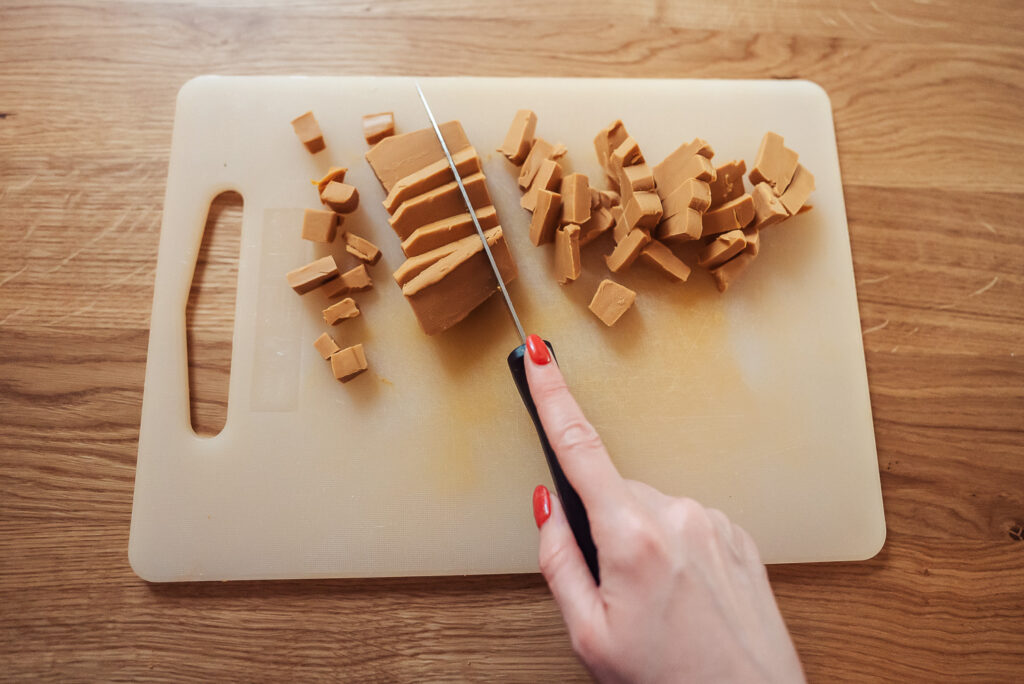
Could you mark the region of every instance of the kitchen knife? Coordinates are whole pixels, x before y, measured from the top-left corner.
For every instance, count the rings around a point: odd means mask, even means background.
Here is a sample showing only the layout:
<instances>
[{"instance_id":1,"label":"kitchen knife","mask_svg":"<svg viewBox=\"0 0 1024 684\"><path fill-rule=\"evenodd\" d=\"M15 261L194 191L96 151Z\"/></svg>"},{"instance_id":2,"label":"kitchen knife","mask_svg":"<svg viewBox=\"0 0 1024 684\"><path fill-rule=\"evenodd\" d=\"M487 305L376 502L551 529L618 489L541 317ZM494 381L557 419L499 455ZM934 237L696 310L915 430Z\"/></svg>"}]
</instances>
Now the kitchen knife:
<instances>
[{"instance_id":1,"label":"kitchen knife","mask_svg":"<svg viewBox=\"0 0 1024 684\"><path fill-rule=\"evenodd\" d=\"M530 392L525 369L526 335L512 302L458 170L430 107L420 86L416 82L416 89L453 174L467 209L483 245L483 250L495 275L498 289L501 293L516 329L523 343L511 352L507 358L507 363L524 405L534 424L560 501L575 538L595 582L600 583L597 551L592 538L587 512L578 494L567 479L549 442ZM546 344L554 359L554 351L551 343L545 340Z\"/></svg>"}]
</instances>

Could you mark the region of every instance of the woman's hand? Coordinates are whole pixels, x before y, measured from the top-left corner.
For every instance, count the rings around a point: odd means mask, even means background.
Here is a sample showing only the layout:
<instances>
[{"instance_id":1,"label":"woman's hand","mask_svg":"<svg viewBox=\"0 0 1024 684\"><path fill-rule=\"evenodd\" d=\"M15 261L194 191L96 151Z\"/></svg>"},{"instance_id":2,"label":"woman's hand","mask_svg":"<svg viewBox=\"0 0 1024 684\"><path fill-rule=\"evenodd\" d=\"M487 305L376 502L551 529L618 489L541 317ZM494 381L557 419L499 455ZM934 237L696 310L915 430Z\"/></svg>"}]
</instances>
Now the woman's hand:
<instances>
[{"instance_id":1,"label":"woman's hand","mask_svg":"<svg viewBox=\"0 0 1024 684\"><path fill-rule=\"evenodd\" d=\"M719 510L706 508L693 500L669 497L641 482L624 480L615 468L601 440L568 391L559 369L538 337L529 336L526 370L531 392L548 437L564 471L585 504L598 554L601 584L595 585L558 501L541 485L534 493L534 512L540 531L539 564L564 617L574 649L596 678L602 681L655 682L792 682L804 680L801 665L772 593L753 539Z\"/></svg>"}]
</instances>

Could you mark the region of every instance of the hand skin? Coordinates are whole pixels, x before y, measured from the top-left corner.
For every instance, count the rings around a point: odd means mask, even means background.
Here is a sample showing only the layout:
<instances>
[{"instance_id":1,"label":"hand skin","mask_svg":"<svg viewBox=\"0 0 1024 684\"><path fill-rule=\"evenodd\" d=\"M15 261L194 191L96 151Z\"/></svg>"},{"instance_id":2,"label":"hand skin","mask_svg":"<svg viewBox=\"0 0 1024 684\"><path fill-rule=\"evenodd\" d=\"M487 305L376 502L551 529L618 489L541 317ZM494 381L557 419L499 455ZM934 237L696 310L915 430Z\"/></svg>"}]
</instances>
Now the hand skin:
<instances>
[{"instance_id":1,"label":"hand skin","mask_svg":"<svg viewBox=\"0 0 1024 684\"><path fill-rule=\"evenodd\" d=\"M558 500L551 496L549 519L540 519L539 565L566 622L573 648L594 677L603 682L804 682L802 667L771 590L764 566L751 536L718 510L706 508L692 499L670 497L641 482L622 479L600 439L569 392L555 362L539 365L527 355L526 370L531 392L548 437L562 467L586 507L598 553L601 581L598 587L590 575Z\"/></svg>"}]
</instances>

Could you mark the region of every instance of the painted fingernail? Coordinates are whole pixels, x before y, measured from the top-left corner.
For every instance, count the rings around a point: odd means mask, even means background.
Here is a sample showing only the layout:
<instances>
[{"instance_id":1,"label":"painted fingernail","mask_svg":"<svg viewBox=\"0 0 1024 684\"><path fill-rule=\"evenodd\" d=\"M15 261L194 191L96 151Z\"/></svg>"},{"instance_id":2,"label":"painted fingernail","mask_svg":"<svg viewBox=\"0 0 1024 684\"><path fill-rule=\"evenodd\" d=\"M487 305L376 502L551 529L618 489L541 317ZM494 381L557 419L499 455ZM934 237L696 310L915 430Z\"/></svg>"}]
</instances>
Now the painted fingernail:
<instances>
[{"instance_id":1,"label":"painted fingernail","mask_svg":"<svg viewBox=\"0 0 1024 684\"><path fill-rule=\"evenodd\" d=\"M531 359L536 365L545 365L550 362L551 358L548 348L541 338L538 335L532 334L527 336L526 346Z\"/></svg>"},{"instance_id":2,"label":"painted fingernail","mask_svg":"<svg viewBox=\"0 0 1024 684\"><path fill-rule=\"evenodd\" d=\"M538 485L535 489L533 495L533 510L536 524L539 530L548 519L551 513L551 507L550 494L547 488L543 485Z\"/></svg>"}]
</instances>

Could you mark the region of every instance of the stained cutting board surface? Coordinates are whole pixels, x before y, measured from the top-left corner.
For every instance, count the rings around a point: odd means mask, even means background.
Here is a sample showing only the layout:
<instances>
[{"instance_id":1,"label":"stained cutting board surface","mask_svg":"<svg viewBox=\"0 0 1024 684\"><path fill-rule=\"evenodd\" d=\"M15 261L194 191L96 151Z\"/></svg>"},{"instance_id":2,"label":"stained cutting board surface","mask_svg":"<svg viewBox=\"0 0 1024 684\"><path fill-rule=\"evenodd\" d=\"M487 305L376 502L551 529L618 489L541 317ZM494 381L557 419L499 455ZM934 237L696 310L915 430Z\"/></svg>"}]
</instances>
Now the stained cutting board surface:
<instances>
[{"instance_id":1,"label":"stained cutting board surface","mask_svg":"<svg viewBox=\"0 0 1024 684\"><path fill-rule=\"evenodd\" d=\"M400 133L428 125L410 78L203 77L187 83L179 94L158 261L130 543L131 564L142 577L156 581L527 572L538 567L529 493L549 477L532 427L509 377L504 358L519 342L498 297L457 327L437 337L424 337L390 274L403 260L397 239L387 226L382 190L364 160L361 115L393 110ZM850 560L873 556L884 540L885 528L848 233L830 105L822 89L803 81L741 81L453 78L420 80L439 120L459 119L482 156L491 192L521 273L509 289L526 327L552 340L569 383L624 475L720 508L753 534L767 562ZM639 292L635 308L608 329L585 309L598 282L609 275L600 256L612 247L606 239L584 248L584 274L567 288L553 281L551 250L531 247L525 233L529 215L518 206L517 170L495 152L516 109L526 107L539 114L538 136L568 145L567 168L601 179L591 140L599 129L620 117L652 163L697 135L713 143L718 163L739 157L751 162L765 130L780 132L817 178L812 211L764 232L761 253L739 283L721 296L702 270L681 286L639 265L616 279ZM185 307L209 201L229 188L242 193L244 206L227 420L220 435L201 439L189 429ZM288 288L283 273L332 252L345 268L356 264L336 245L328 249L299 239L301 209L318 205L310 181L332 165L347 165L363 200L345 226L372 239L385 251L373 291L356 296L364 315L333 330L340 344L364 343L372 370L347 385L338 383L310 343L326 328L319 314L327 300L318 292L300 298ZM312 108L325 132L327 151L310 156L295 138L288 121Z\"/></svg>"}]
</instances>

